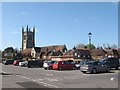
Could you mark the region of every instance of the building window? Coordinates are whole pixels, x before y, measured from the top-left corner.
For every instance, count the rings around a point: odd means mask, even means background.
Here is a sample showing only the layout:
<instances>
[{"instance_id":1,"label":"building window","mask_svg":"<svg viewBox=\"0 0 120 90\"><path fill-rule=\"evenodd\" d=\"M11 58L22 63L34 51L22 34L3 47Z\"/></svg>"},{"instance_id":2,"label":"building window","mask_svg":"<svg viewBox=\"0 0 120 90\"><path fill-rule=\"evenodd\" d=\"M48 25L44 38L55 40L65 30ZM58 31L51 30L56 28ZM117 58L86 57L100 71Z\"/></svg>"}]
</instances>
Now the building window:
<instances>
[{"instance_id":1,"label":"building window","mask_svg":"<svg viewBox=\"0 0 120 90\"><path fill-rule=\"evenodd\" d=\"M83 55L80 56L83 57Z\"/></svg>"},{"instance_id":2,"label":"building window","mask_svg":"<svg viewBox=\"0 0 120 90\"><path fill-rule=\"evenodd\" d=\"M77 56L77 53L75 53L75 56Z\"/></svg>"},{"instance_id":3,"label":"building window","mask_svg":"<svg viewBox=\"0 0 120 90\"><path fill-rule=\"evenodd\" d=\"M65 51L66 53L66 50Z\"/></svg>"}]
</instances>

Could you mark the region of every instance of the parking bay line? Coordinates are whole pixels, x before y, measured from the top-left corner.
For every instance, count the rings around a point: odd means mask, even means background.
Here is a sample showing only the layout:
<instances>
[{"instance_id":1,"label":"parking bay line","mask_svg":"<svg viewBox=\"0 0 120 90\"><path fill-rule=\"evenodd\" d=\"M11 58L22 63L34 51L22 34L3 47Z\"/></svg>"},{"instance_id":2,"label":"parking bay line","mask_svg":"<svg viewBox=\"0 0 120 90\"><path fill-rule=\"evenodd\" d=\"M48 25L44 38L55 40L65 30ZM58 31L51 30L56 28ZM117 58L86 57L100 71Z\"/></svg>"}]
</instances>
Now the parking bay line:
<instances>
[{"instance_id":1,"label":"parking bay line","mask_svg":"<svg viewBox=\"0 0 120 90\"><path fill-rule=\"evenodd\" d=\"M20 75L15 75L26 79L36 82L37 82L44 85L45 86L53 87L56 88L60 88L58 86L46 83L39 80L40 81L33 79Z\"/></svg>"}]
</instances>

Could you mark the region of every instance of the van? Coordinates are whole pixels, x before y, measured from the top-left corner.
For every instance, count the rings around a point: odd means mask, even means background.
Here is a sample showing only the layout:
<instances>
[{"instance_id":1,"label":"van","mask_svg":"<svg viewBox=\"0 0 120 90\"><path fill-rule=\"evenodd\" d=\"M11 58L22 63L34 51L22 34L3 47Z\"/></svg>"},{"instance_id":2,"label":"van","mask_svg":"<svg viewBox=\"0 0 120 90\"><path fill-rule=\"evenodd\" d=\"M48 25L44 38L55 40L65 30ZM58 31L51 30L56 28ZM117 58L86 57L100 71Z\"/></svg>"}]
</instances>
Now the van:
<instances>
[{"instance_id":1,"label":"van","mask_svg":"<svg viewBox=\"0 0 120 90\"><path fill-rule=\"evenodd\" d=\"M117 71L119 67L119 58L111 57L107 57L105 58L101 60L99 60L110 66L110 68L115 68Z\"/></svg>"}]
</instances>

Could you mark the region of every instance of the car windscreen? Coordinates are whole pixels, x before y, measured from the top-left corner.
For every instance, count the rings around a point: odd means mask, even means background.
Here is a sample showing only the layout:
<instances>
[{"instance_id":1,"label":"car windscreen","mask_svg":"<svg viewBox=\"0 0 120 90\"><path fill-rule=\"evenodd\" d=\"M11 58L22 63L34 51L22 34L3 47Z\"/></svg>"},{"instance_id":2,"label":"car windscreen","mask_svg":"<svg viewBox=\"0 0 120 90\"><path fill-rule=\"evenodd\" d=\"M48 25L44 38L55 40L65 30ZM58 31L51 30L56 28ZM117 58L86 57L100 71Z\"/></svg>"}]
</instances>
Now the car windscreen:
<instances>
[{"instance_id":1,"label":"car windscreen","mask_svg":"<svg viewBox=\"0 0 120 90\"><path fill-rule=\"evenodd\" d=\"M89 65L90 65L94 63L95 62L85 62L82 64Z\"/></svg>"},{"instance_id":2,"label":"car windscreen","mask_svg":"<svg viewBox=\"0 0 120 90\"><path fill-rule=\"evenodd\" d=\"M58 64L58 61L55 61L54 64Z\"/></svg>"},{"instance_id":3,"label":"car windscreen","mask_svg":"<svg viewBox=\"0 0 120 90\"><path fill-rule=\"evenodd\" d=\"M53 64L54 64L55 61L52 61L48 63Z\"/></svg>"}]
</instances>

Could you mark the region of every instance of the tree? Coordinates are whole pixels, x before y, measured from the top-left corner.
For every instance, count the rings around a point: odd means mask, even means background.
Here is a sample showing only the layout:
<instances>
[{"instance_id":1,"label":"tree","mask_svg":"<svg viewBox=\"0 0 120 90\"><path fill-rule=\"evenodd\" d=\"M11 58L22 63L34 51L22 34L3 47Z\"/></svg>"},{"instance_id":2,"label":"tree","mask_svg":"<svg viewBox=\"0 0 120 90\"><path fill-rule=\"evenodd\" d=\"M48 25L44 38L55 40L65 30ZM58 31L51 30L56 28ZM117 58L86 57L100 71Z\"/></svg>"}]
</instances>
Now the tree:
<instances>
[{"instance_id":1,"label":"tree","mask_svg":"<svg viewBox=\"0 0 120 90\"><path fill-rule=\"evenodd\" d=\"M115 44L111 45L111 48L117 48L117 46L118 45Z\"/></svg>"},{"instance_id":2,"label":"tree","mask_svg":"<svg viewBox=\"0 0 120 90\"><path fill-rule=\"evenodd\" d=\"M74 47L78 48L85 48L85 45L81 43L80 43Z\"/></svg>"},{"instance_id":3,"label":"tree","mask_svg":"<svg viewBox=\"0 0 120 90\"><path fill-rule=\"evenodd\" d=\"M95 45L91 44L84 45L88 48L91 49L95 49L96 48Z\"/></svg>"},{"instance_id":4,"label":"tree","mask_svg":"<svg viewBox=\"0 0 120 90\"><path fill-rule=\"evenodd\" d=\"M116 48L119 47L115 44L109 45L111 44L103 44L103 47L106 48Z\"/></svg>"}]
</instances>

